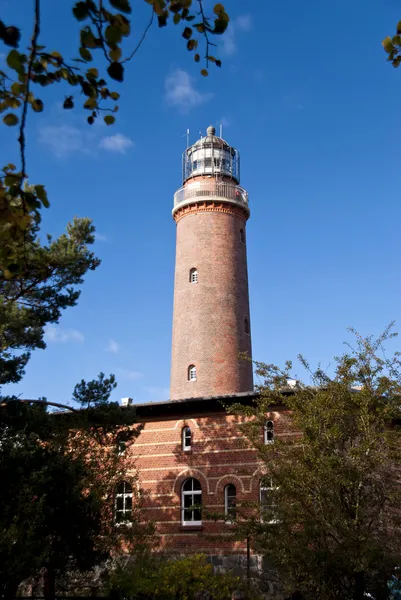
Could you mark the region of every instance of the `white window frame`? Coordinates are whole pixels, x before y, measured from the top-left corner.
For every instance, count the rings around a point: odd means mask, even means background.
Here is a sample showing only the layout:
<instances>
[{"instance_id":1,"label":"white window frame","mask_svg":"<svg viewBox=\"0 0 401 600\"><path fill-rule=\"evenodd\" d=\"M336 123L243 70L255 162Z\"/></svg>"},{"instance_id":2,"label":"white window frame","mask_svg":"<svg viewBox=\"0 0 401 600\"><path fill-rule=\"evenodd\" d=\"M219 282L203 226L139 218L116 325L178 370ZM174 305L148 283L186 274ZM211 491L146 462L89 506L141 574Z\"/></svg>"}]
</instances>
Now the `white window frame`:
<instances>
[{"instance_id":1,"label":"white window frame","mask_svg":"<svg viewBox=\"0 0 401 600\"><path fill-rule=\"evenodd\" d=\"M187 372L188 381L191 382L196 381L197 379L197 372L196 365L192 364L188 366L188 374Z\"/></svg>"},{"instance_id":2,"label":"white window frame","mask_svg":"<svg viewBox=\"0 0 401 600\"><path fill-rule=\"evenodd\" d=\"M192 448L192 434L191 430L189 426L184 426L182 430L182 447L183 451L190 451ZM188 441L188 436L189 438L189 444ZM189 437L188 435L189 432Z\"/></svg>"},{"instance_id":3,"label":"white window frame","mask_svg":"<svg viewBox=\"0 0 401 600\"><path fill-rule=\"evenodd\" d=\"M197 268L192 268L191 267L189 280L191 284L197 284L198 282L198 272Z\"/></svg>"},{"instance_id":4,"label":"white window frame","mask_svg":"<svg viewBox=\"0 0 401 600\"><path fill-rule=\"evenodd\" d=\"M184 498L187 496L192 496L192 506L198 505L202 508L202 489L198 490L193 490L184 491L184 487L185 483L189 480L196 481L200 484L200 482L192 477L188 477L183 483L181 489L181 522L183 526L202 526L202 520L194 521L196 520L185 521L185 511ZM194 498L199 496L201 502L196 502ZM192 508L192 513L197 509ZM193 482L192 487L193 489Z\"/></svg>"},{"instance_id":5,"label":"white window frame","mask_svg":"<svg viewBox=\"0 0 401 600\"><path fill-rule=\"evenodd\" d=\"M123 484L123 492L115 492L114 513L114 521L117 526L132 526L133 508L133 492L132 485L128 482L124 480L120 482L116 485L116 491L120 485ZM119 498L122 498L123 508L121 509L117 509L117 502ZM126 506L126 501L129 497L131 500L131 508L127 509ZM121 514L123 516L122 520L117 520L117 514ZM123 518L129 513L129 518L127 519ZM126 486L127 486L130 491L126 491Z\"/></svg>"},{"instance_id":6,"label":"white window frame","mask_svg":"<svg viewBox=\"0 0 401 600\"><path fill-rule=\"evenodd\" d=\"M266 502L265 504L262 499L263 493L269 494L273 493L279 488L273 484L272 478L269 478L269 480L265 480L260 482L259 490L260 514L260 519L261 523L265 523L270 525L278 523L278 519L275 515L276 504L273 499L272 503L268 506ZM270 510L273 517L268 520L264 520L263 515L264 510L262 509L265 508Z\"/></svg>"},{"instance_id":7,"label":"white window frame","mask_svg":"<svg viewBox=\"0 0 401 600\"><path fill-rule=\"evenodd\" d=\"M265 422L264 427L264 443L265 445L274 443L274 437L275 433L274 429L275 429L273 420L270 419ZM269 440L269 433L271 433L271 437Z\"/></svg>"},{"instance_id":8,"label":"white window frame","mask_svg":"<svg viewBox=\"0 0 401 600\"><path fill-rule=\"evenodd\" d=\"M235 485L231 483L232 484L227 484L224 489L224 499L225 511L226 521L227 523L231 523L235 522L236 518L237 494L236 486ZM228 490L231 485L235 489L235 494L230 496L231 498L235 498L235 503L234 507L230 507L229 504L229 499ZM230 514L230 508L234 508L235 514L234 516Z\"/></svg>"}]
</instances>

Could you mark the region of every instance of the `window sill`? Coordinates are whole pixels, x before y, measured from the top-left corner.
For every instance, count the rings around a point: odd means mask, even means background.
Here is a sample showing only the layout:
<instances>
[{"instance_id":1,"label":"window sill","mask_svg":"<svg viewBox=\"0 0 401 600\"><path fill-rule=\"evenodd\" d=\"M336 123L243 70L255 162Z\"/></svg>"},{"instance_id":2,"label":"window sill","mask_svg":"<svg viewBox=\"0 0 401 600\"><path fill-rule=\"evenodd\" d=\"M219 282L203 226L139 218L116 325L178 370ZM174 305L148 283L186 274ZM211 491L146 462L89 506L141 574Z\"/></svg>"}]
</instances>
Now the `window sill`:
<instances>
[{"instance_id":1,"label":"window sill","mask_svg":"<svg viewBox=\"0 0 401 600\"><path fill-rule=\"evenodd\" d=\"M180 530L182 532L187 532L202 531L203 529L203 525L182 525L181 523Z\"/></svg>"}]
</instances>

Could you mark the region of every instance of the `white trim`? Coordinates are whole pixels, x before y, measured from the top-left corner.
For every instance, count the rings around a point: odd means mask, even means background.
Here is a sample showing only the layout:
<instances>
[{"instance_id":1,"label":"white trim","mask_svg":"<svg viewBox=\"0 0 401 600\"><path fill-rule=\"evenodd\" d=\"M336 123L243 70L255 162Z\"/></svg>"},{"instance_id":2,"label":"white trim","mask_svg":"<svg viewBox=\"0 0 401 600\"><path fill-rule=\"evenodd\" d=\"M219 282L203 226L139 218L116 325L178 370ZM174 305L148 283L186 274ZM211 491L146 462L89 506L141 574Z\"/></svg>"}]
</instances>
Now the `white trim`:
<instances>
[{"instance_id":1,"label":"white trim","mask_svg":"<svg viewBox=\"0 0 401 600\"><path fill-rule=\"evenodd\" d=\"M192 364L191 364L188 366L187 375L188 382L193 382L197 380L197 372L196 365Z\"/></svg>"},{"instance_id":2,"label":"white trim","mask_svg":"<svg viewBox=\"0 0 401 600\"><path fill-rule=\"evenodd\" d=\"M191 451L192 447L192 432L189 426L184 426L182 429L182 450L186 452ZM189 445L187 442L187 438L186 434L189 430Z\"/></svg>"},{"instance_id":3,"label":"white trim","mask_svg":"<svg viewBox=\"0 0 401 600\"><path fill-rule=\"evenodd\" d=\"M202 520L193 521L195 520L187 521L184 519L185 511L187 510L191 510L193 516L195 510L200 510L194 508L190 509L184 507L184 498L187 496L192 496L192 505L196 507L194 496L200 496L200 501L199 505L202 507L202 489L198 490L193 489L193 482L195 481L201 486L200 482L195 478L190 476L183 481L181 488L181 522L183 526L198 526L202 525ZM190 480L192 483L192 489L184 491L184 485Z\"/></svg>"}]
</instances>

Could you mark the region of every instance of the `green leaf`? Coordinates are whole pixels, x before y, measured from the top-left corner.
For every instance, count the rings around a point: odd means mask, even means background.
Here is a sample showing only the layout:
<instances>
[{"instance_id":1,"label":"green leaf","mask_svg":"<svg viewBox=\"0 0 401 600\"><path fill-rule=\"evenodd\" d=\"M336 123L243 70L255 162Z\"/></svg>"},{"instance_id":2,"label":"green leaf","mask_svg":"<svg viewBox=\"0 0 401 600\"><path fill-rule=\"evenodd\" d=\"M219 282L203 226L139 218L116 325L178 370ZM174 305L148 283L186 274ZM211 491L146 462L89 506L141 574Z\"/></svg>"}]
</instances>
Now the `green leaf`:
<instances>
[{"instance_id":1,"label":"green leaf","mask_svg":"<svg viewBox=\"0 0 401 600\"><path fill-rule=\"evenodd\" d=\"M382 41L382 45L386 53L390 53L393 49L394 51L394 47L392 43L392 39L388 36Z\"/></svg>"},{"instance_id":2,"label":"green leaf","mask_svg":"<svg viewBox=\"0 0 401 600\"><path fill-rule=\"evenodd\" d=\"M7 165L7 169L10 171L15 171L16 169L16 165L12 164L14 163L10 163Z\"/></svg>"},{"instance_id":3,"label":"green leaf","mask_svg":"<svg viewBox=\"0 0 401 600\"><path fill-rule=\"evenodd\" d=\"M220 16L221 14L225 12L224 6L220 3L215 5L213 11L216 15Z\"/></svg>"},{"instance_id":4,"label":"green leaf","mask_svg":"<svg viewBox=\"0 0 401 600\"><path fill-rule=\"evenodd\" d=\"M182 35L184 38L185 39L189 40L191 37L193 32L191 27L186 27L183 32Z\"/></svg>"},{"instance_id":5,"label":"green leaf","mask_svg":"<svg viewBox=\"0 0 401 600\"><path fill-rule=\"evenodd\" d=\"M21 61L22 56L17 50L13 49L9 53L7 57L7 63L10 68L18 72L24 71L23 70L23 66L22 59Z\"/></svg>"},{"instance_id":6,"label":"green leaf","mask_svg":"<svg viewBox=\"0 0 401 600\"><path fill-rule=\"evenodd\" d=\"M104 121L108 126L114 124L115 120L115 117L111 115L108 115L104 117Z\"/></svg>"},{"instance_id":7,"label":"green leaf","mask_svg":"<svg viewBox=\"0 0 401 600\"><path fill-rule=\"evenodd\" d=\"M197 41L193 39L189 39L187 43L187 48L189 51L193 51L197 46Z\"/></svg>"},{"instance_id":8,"label":"green leaf","mask_svg":"<svg viewBox=\"0 0 401 600\"><path fill-rule=\"evenodd\" d=\"M195 62L199 62L200 60L200 56L199 54L195 54L194 58Z\"/></svg>"},{"instance_id":9,"label":"green leaf","mask_svg":"<svg viewBox=\"0 0 401 600\"><path fill-rule=\"evenodd\" d=\"M129 0L110 0L110 4L115 8L129 14L129 13L133 12L132 11Z\"/></svg>"},{"instance_id":10,"label":"green leaf","mask_svg":"<svg viewBox=\"0 0 401 600\"><path fill-rule=\"evenodd\" d=\"M18 117L15 114L11 113L7 113L3 118L3 122L8 126L13 126L17 125L19 121Z\"/></svg>"},{"instance_id":11,"label":"green leaf","mask_svg":"<svg viewBox=\"0 0 401 600\"><path fill-rule=\"evenodd\" d=\"M87 76L93 78L97 78L99 74L97 69L95 68L89 68L87 72Z\"/></svg>"},{"instance_id":12,"label":"green leaf","mask_svg":"<svg viewBox=\"0 0 401 600\"><path fill-rule=\"evenodd\" d=\"M44 105L41 99L36 99L31 103L32 109L36 112L42 112L44 108Z\"/></svg>"},{"instance_id":13,"label":"green leaf","mask_svg":"<svg viewBox=\"0 0 401 600\"><path fill-rule=\"evenodd\" d=\"M110 94L110 98L116 101L120 98L120 94L116 92L111 92Z\"/></svg>"},{"instance_id":14,"label":"green leaf","mask_svg":"<svg viewBox=\"0 0 401 600\"><path fill-rule=\"evenodd\" d=\"M88 49L83 47L80 47L79 50L80 56L81 56L83 60L87 62L92 61L92 55Z\"/></svg>"},{"instance_id":15,"label":"green leaf","mask_svg":"<svg viewBox=\"0 0 401 600\"><path fill-rule=\"evenodd\" d=\"M215 20L215 25L213 31L214 34L223 34L226 30L228 26L228 20L221 18Z\"/></svg>"},{"instance_id":16,"label":"green leaf","mask_svg":"<svg viewBox=\"0 0 401 600\"><path fill-rule=\"evenodd\" d=\"M203 23L198 24L194 25L194 26L197 30L199 33L203 34L205 31L205 27Z\"/></svg>"},{"instance_id":17,"label":"green leaf","mask_svg":"<svg viewBox=\"0 0 401 600\"><path fill-rule=\"evenodd\" d=\"M175 15L174 13L173 21L175 25L179 24L181 20L181 16L177 13Z\"/></svg>"},{"instance_id":18,"label":"green leaf","mask_svg":"<svg viewBox=\"0 0 401 600\"><path fill-rule=\"evenodd\" d=\"M200 72L202 76L206 77L207 75L208 77L208 71L206 69L202 69Z\"/></svg>"},{"instance_id":19,"label":"green leaf","mask_svg":"<svg viewBox=\"0 0 401 600\"><path fill-rule=\"evenodd\" d=\"M92 110L97 107L97 100L94 98L89 98L89 99L85 101L84 106L85 110L86 109Z\"/></svg>"},{"instance_id":20,"label":"green leaf","mask_svg":"<svg viewBox=\"0 0 401 600\"><path fill-rule=\"evenodd\" d=\"M25 93L25 86L24 86L19 83L15 82L16 83L13 83L11 87L11 91L15 96L19 96L21 94Z\"/></svg>"},{"instance_id":21,"label":"green leaf","mask_svg":"<svg viewBox=\"0 0 401 600\"><path fill-rule=\"evenodd\" d=\"M121 42L122 37L122 33L120 29L113 26L109 26L106 28L105 35L106 41L110 44L117 44Z\"/></svg>"},{"instance_id":22,"label":"green leaf","mask_svg":"<svg viewBox=\"0 0 401 600\"><path fill-rule=\"evenodd\" d=\"M118 62L114 62L109 65L109 66L107 70L108 73L111 78L117 81L122 82L124 78L124 68L122 64Z\"/></svg>"},{"instance_id":23,"label":"green leaf","mask_svg":"<svg viewBox=\"0 0 401 600\"><path fill-rule=\"evenodd\" d=\"M121 53L121 48L117 47L116 47L109 52L110 59L114 62L118 62L120 60L122 52Z\"/></svg>"},{"instance_id":24,"label":"green leaf","mask_svg":"<svg viewBox=\"0 0 401 600\"><path fill-rule=\"evenodd\" d=\"M401 31L401 21L399 21L397 25L397 33L399 33L400 35Z\"/></svg>"},{"instance_id":25,"label":"green leaf","mask_svg":"<svg viewBox=\"0 0 401 600\"><path fill-rule=\"evenodd\" d=\"M72 10L75 17L78 21L80 21L84 20L88 17L89 13L88 7L87 6L85 2L81 1L74 6Z\"/></svg>"},{"instance_id":26,"label":"green leaf","mask_svg":"<svg viewBox=\"0 0 401 600\"><path fill-rule=\"evenodd\" d=\"M42 204L47 208L49 207L50 203L49 204L47 193L44 186L42 185L35 185L34 188L36 192L37 197L41 200Z\"/></svg>"},{"instance_id":27,"label":"green leaf","mask_svg":"<svg viewBox=\"0 0 401 600\"><path fill-rule=\"evenodd\" d=\"M207 58L209 61L215 63L216 61L215 57L208 55Z\"/></svg>"}]
</instances>

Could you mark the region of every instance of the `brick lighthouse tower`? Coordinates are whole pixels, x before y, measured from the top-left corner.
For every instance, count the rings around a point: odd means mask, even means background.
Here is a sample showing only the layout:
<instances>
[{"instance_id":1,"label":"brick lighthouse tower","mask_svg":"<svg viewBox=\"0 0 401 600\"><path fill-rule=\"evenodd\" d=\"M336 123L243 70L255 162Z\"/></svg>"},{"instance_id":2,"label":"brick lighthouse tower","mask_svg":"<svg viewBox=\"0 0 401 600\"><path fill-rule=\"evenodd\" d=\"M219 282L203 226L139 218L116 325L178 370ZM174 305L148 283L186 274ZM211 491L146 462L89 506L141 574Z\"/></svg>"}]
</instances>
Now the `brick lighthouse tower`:
<instances>
[{"instance_id":1,"label":"brick lighthouse tower","mask_svg":"<svg viewBox=\"0 0 401 600\"><path fill-rule=\"evenodd\" d=\"M183 153L183 186L175 193L173 215L177 228L172 350L171 387L170 396L172 400L195 397L227 395L253 390L252 363L238 359L239 353L245 352L251 357L251 342L246 248L246 222L249 217L248 194L240 185L240 161L238 151L221 138L215 135L215 127L209 126L205 135Z\"/></svg>"}]
</instances>

